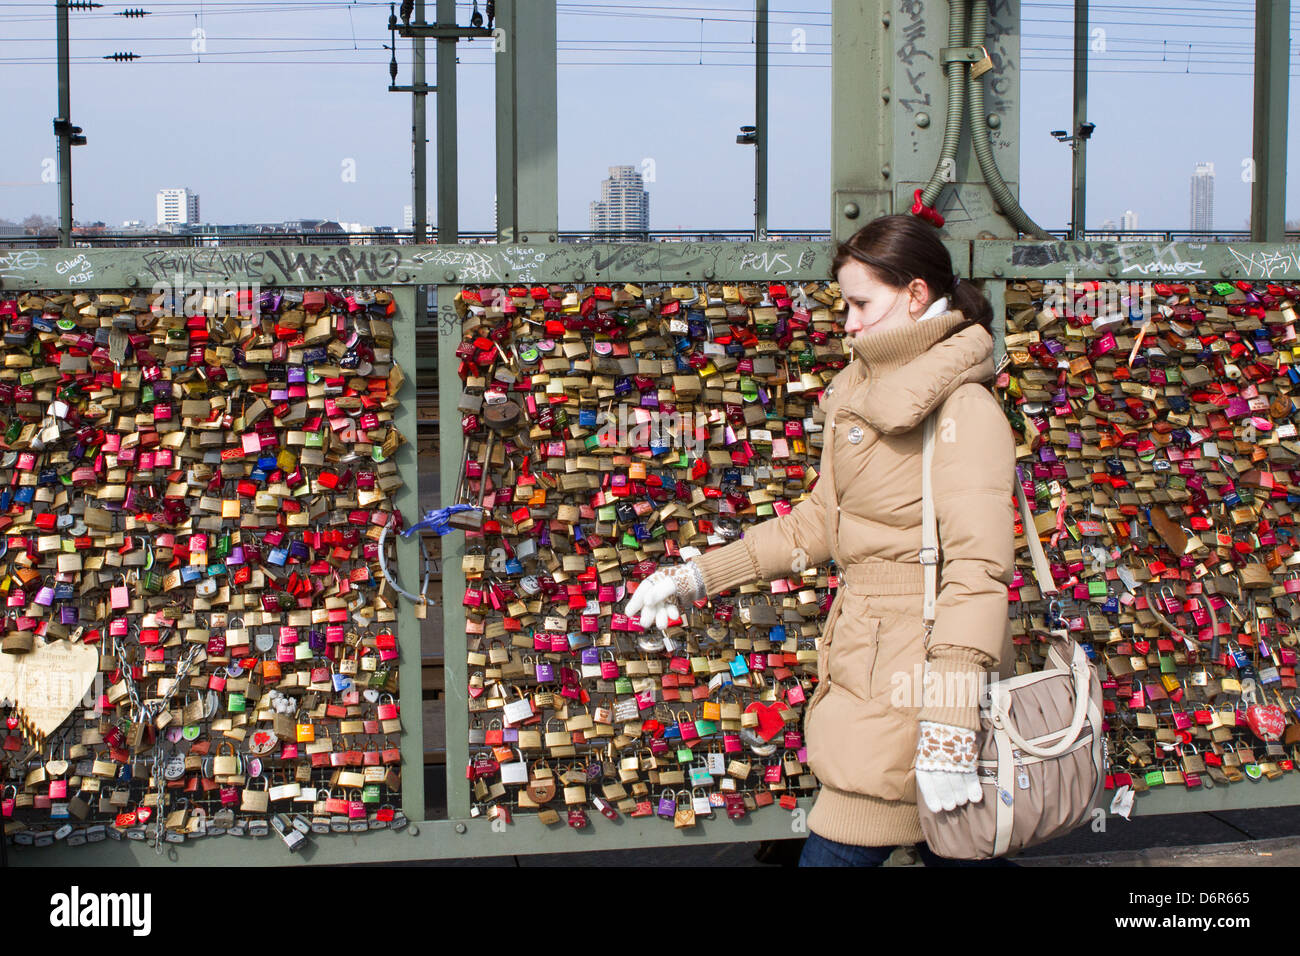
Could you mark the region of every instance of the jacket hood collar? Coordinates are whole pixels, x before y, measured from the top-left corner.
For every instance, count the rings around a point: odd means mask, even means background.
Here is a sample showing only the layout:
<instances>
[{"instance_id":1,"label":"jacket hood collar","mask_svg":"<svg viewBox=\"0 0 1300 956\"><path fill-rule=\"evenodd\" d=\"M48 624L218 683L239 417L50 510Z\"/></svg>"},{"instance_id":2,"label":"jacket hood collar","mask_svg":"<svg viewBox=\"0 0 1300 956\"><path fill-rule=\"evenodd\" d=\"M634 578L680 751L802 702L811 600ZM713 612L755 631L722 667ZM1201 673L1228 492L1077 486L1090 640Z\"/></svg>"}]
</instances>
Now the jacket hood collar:
<instances>
[{"instance_id":1,"label":"jacket hood collar","mask_svg":"<svg viewBox=\"0 0 1300 956\"><path fill-rule=\"evenodd\" d=\"M977 323L953 332L966 321L960 310L950 310L920 322L850 340L863 380L847 403L881 433L907 432L921 423L928 414L963 383L986 381L994 376L992 335Z\"/></svg>"}]
</instances>

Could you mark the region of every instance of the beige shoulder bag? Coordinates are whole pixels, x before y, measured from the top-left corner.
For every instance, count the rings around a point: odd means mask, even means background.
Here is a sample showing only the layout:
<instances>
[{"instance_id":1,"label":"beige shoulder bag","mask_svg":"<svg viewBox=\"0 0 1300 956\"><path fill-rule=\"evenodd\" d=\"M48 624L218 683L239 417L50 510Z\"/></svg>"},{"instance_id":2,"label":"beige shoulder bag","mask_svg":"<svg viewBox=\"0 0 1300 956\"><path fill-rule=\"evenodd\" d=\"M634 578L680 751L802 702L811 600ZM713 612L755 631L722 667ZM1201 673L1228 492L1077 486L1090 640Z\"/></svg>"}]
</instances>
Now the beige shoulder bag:
<instances>
[{"instance_id":1,"label":"beige shoulder bag","mask_svg":"<svg viewBox=\"0 0 1300 956\"><path fill-rule=\"evenodd\" d=\"M972 860L999 857L1057 837L1088 821L1102 791L1105 764L1101 687L1096 669L1066 630L1053 631L1047 666L1041 671L992 682L981 704L977 767L984 799L932 814L922 800L918 804L922 829L929 847L941 857ZM933 624L938 576L938 539L930 476L934 439L934 415L929 416L924 425L922 555L934 558L924 563L926 627ZM1036 576L1044 594L1056 591L1023 490L1017 479L1016 492L1025 534L1033 556Z\"/></svg>"}]
</instances>

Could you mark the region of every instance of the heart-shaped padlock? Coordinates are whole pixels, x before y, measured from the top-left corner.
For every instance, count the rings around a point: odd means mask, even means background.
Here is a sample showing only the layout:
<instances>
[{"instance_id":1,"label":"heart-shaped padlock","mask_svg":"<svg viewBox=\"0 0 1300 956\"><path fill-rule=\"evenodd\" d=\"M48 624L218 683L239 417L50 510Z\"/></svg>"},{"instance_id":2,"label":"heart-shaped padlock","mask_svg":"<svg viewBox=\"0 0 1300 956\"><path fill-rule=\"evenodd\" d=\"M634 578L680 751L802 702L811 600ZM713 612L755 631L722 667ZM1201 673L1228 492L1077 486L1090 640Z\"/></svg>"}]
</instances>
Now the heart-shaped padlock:
<instances>
[{"instance_id":1,"label":"heart-shaped padlock","mask_svg":"<svg viewBox=\"0 0 1300 956\"><path fill-rule=\"evenodd\" d=\"M1285 713L1279 705L1267 705L1251 704L1247 709L1247 723L1251 730L1260 740L1271 743L1280 740L1286 726Z\"/></svg>"}]
</instances>

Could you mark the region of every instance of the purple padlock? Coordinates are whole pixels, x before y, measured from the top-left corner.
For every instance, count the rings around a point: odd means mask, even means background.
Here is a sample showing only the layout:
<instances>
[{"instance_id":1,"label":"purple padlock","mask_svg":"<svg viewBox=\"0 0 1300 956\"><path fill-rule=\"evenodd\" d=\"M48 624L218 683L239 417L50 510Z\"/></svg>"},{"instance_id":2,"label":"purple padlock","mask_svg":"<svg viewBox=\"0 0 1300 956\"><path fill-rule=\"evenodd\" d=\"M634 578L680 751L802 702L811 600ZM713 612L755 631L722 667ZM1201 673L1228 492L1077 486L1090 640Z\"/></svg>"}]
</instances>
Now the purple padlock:
<instances>
[{"instance_id":1,"label":"purple padlock","mask_svg":"<svg viewBox=\"0 0 1300 956\"><path fill-rule=\"evenodd\" d=\"M60 623L64 625L76 625L79 619L79 610L77 606L65 604L60 607Z\"/></svg>"},{"instance_id":2,"label":"purple padlock","mask_svg":"<svg viewBox=\"0 0 1300 956\"><path fill-rule=\"evenodd\" d=\"M543 661L537 663L535 667L535 673L537 681L544 683L552 682L555 678L553 664L549 662Z\"/></svg>"},{"instance_id":3,"label":"purple padlock","mask_svg":"<svg viewBox=\"0 0 1300 956\"><path fill-rule=\"evenodd\" d=\"M674 817L676 810L676 803L675 796L666 793L661 796L657 810L657 815L667 818Z\"/></svg>"}]
</instances>

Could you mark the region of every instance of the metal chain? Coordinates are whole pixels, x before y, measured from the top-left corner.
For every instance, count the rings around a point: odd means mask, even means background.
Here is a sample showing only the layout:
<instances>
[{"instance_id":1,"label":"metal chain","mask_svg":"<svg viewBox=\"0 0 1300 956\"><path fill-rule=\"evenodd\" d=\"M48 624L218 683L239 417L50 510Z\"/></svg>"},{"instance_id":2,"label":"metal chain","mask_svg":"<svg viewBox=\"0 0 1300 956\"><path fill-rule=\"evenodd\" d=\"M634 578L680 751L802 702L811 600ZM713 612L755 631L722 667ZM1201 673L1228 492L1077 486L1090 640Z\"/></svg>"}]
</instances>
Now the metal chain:
<instances>
[{"instance_id":1,"label":"metal chain","mask_svg":"<svg viewBox=\"0 0 1300 956\"><path fill-rule=\"evenodd\" d=\"M181 686L183 681L203 647L197 644L192 646L184 657L179 660L176 679L165 695L158 701L145 705L140 699L137 686L125 658L125 651L120 638L114 638L113 651L126 684L131 705L132 722L150 722L167 707L170 700ZM161 737L156 737L153 750L151 770L154 778L156 795L154 848L157 855L163 855L164 804L163 799L164 784L161 766L162 758Z\"/></svg>"},{"instance_id":2,"label":"metal chain","mask_svg":"<svg viewBox=\"0 0 1300 956\"><path fill-rule=\"evenodd\" d=\"M156 809L154 843L155 854L163 855L163 833L165 816L163 802L164 783L160 764L162 752L161 736L156 736L153 757L153 772L156 791ZM199 653L205 649L203 645L194 644L178 663L176 680L168 691L157 703L150 706L144 711L143 718L152 722L155 715L162 712L183 682Z\"/></svg>"}]
</instances>

